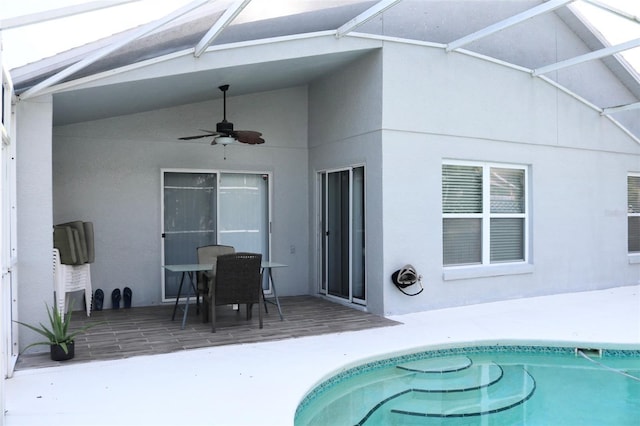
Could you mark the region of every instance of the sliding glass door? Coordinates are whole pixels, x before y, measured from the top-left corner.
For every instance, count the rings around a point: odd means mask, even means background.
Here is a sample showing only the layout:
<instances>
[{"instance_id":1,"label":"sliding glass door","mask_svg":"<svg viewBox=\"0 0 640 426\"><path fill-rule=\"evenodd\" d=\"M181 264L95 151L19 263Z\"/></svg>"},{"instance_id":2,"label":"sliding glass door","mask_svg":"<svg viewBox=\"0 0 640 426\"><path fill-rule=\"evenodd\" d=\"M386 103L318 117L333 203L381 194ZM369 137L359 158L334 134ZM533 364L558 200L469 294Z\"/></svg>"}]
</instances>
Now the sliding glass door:
<instances>
[{"instance_id":1,"label":"sliding glass door","mask_svg":"<svg viewBox=\"0 0 640 426\"><path fill-rule=\"evenodd\" d=\"M341 170L319 173L321 198L320 233L322 237L320 266L321 264L321 280L320 289L322 293L362 304L366 303L365 252L364 167L360 166Z\"/></svg>"},{"instance_id":2,"label":"sliding glass door","mask_svg":"<svg viewBox=\"0 0 640 426\"><path fill-rule=\"evenodd\" d=\"M235 247L237 251L241 251L257 253L262 253L264 260L268 259L269 248L268 243L269 225L268 174L222 173L220 177L219 196L219 228L218 239L219 243Z\"/></svg>"},{"instance_id":3,"label":"sliding glass door","mask_svg":"<svg viewBox=\"0 0 640 426\"><path fill-rule=\"evenodd\" d=\"M164 171L163 176L163 236L164 258L162 264L197 264L196 248L205 245L216 244L217 240L216 221L217 199L217 174L208 172L180 172ZM163 301L177 297L181 274L165 271L163 291Z\"/></svg>"},{"instance_id":4,"label":"sliding glass door","mask_svg":"<svg viewBox=\"0 0 640 426\"><path fill-rule=\"evenodd\" d=\"M228 173L212 171L179 171L163 170L162 175L163 207L163 265L174 264L197 264L196 247L214 244L232 245L237 251L257 252L262 254L265 259L269 259L269 201L268 174L258 173ZM165 271L163 275L162 295L164 302L173 299L177 296L181 274Z\"/></svg>"}]
</instances>

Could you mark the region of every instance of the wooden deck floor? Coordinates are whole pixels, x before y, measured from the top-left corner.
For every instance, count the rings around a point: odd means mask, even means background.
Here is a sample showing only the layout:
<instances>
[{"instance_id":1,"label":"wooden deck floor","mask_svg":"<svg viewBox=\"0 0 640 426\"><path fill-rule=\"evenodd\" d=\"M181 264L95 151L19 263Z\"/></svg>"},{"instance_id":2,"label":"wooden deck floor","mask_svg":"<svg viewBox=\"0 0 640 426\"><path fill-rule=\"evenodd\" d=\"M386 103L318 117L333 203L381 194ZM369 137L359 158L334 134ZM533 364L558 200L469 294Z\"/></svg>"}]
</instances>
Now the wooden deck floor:
<instances>
[{"instance_id":1,"label":"wooden deck floor","mask_svg":"<svg viewBox=\"0 0 640 426\"><path fill-rule=\"evenodd\" d=\"M97 360L109 360L126 358L134 356L167 353L198 348L245 343L271 341L397 325L394 321L312 296L280 297L284 320L280 320L276 306L269 305L269 314L263 314L264 328L259 330L257 307L253 307L253 318L247 322L244 305L239 313L223 306L217 317L217 332L212 334L210 323L202 323L202 317L196 314L195 305L190 307L185 329L181 330L182 312L177 311L175 321L171 321L173 305L166 305L126 309L95 311L89 319L79 311L74 313L71 327L79 327L89 323L101 323L76 338L75 358L64 363L79 363ZM18 357L16 370L54 366L62 363L49 360L49 353L29 354L34 348Z\"/></svg>"}]
</instances>

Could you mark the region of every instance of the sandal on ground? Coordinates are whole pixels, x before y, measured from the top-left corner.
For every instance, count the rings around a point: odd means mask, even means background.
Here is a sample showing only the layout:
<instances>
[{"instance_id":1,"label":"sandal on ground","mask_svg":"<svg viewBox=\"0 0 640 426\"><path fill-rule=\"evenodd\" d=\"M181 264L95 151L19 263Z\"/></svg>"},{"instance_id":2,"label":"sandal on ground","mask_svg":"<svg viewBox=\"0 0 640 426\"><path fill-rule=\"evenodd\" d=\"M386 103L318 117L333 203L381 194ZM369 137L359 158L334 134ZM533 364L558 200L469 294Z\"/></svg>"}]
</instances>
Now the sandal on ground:
<instances>
[{"instance_id":1,"label":"sandal on ground","mask_svg":"<svg viewBox=\"0 0 640 426\"><path fill-rule=\"evenodd\" d=\"M93 310L97 311L101 311L103 309L104 295L103 290L99 289L98 289L94 292L93 303Z\"/></svg>"},{"instance_id":2,"label":"sandal on ground","mask_svg":"<svg viewBox=\"0 0 640 426\"><path fill-rule=\"evenodd\" d=\"M129 287L125 287L123 291L123 298L124 308L131 308L132 298L132 291Z\"/></svg>"},{"instance_id":3,"label":"sandal on ground","mask_svg":"<svg viewBox=\"0 0 640 426\"><path fill-rule=\"evenodd\" d=\"M121 295L120 289L114 289L111 295L112 301L112 309L119 309L120 305Z\"/></svg>"}]
</instances>

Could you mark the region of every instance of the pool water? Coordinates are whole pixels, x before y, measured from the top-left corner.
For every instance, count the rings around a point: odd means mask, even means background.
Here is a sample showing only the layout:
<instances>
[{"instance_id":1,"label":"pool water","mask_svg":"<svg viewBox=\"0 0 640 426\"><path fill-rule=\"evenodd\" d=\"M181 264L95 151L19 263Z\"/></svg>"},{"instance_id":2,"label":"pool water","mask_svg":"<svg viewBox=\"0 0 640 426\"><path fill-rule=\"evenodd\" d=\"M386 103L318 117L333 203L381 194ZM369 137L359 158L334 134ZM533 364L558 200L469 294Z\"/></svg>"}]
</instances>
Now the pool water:
<instances>
[{"instance_id":1,"label":"pool water","mask_svg":"<svg viewBox=\"0 0 640 426\"><path fill-rule=\"evenodd\" d=\"M640 351L577 352L574 348L495 347L423 352L365 364L342 373L326 381L311 391L297 409L295 426L328 425L611 425L640 425Z\"/></svg>"}]
</instances>

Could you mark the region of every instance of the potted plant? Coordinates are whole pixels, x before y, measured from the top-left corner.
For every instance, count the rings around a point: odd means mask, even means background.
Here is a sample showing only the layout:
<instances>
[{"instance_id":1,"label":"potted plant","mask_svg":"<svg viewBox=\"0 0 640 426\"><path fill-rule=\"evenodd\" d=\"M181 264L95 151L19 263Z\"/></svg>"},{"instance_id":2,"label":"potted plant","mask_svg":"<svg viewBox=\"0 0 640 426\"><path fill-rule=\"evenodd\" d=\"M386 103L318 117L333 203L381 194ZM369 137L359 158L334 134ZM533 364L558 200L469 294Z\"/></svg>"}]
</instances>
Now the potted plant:
<instances>
[{"instance_id":1,"label":"potted plant","mask_svg":"<svg viewBox=\"0 0 640 426\"><path fill-rule=\"evenodd\" d=\"M49 326L40 323L38 327L18 321L16 322L44 336L48 340L33 343L27 346L25 350L33 346L40 345L49 345L51 359L55 361L71 360L74 356L74 338L99 323L89 324L73 332L69 332L69 326L71 318L72 308L72 303L65 317L61 315L56 306L52 309L45 303L49 320Z\"/></svg>"}]
</instances>

